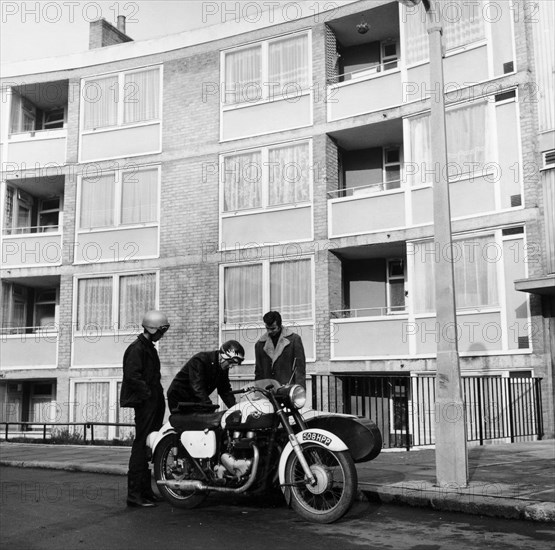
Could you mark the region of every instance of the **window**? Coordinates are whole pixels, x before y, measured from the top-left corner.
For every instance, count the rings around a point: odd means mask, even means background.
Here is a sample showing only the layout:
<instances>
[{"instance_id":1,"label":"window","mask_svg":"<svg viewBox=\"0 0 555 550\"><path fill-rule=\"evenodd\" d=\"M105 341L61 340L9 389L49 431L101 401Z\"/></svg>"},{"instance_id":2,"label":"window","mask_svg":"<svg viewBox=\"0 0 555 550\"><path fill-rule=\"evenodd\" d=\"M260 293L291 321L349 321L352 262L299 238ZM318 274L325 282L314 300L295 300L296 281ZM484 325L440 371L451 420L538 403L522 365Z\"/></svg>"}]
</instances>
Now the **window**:
<instances>
[{"instance_id":1,"label":"window","mask_svg":"<svg viewBox=\"0 0 555 550\"><path fill-rule=\"evenodd\" d=\"M486 38L481 6L476 2L470 2L466 0L451 0L440 7L444 32L445 48L449 50L465 46ZM402 18L406 25L405 42L406 46L407 64L413 64L427 60L428 53L427 15L423 6L419 5L418 7L405 8Z\"/></svg>"},{"instance_id":2,"label":"window","mask_svg":"<svg viewBox=\"0 0 555 550\"><path fill-rule=\"evenodd\" d=\"M225 104L235 104L291 95L306 90L310 81L308 49L308 34L302 34L261 43L256 45L225 53Z\"/></svg>"},{"instance_id":3,"label":"window","mask_svg":"<svg viewBox=\"0 0 555 550\"><path fill-rule=\"evenodd\" d=\"M221 178L223 186L223 212L229 212L248 209L272 207L310 201L311 170L310 163L310 147L309 142L296 142L225 156L221 165Z\"/></svg>"},{"instance_id":4,"label":"window","mask_svg":"<svg viewBox=\"0 0 555 550\"><path fill-rule=\"evenodd\" d=\"M388 314L401 313L405 311L405 283L404 264L403 260L397 259L392 259L387 261L387 300Z\"/></svg>"},{"instance_id":5,"label":"window","mask_svg":"<svg viewBox=\"0 0 555 550\"><path fill-rule=\"evenodd\" d=\"M269 262L244 266L228 266L224 268L224 324L262 323L262 315L269 310L275 310L280 312L284 322L297 322L312 321L312 284L311 263L310 259L279 262Z\"/></svg>"},{"instance_id":6,"label":"window","mask_svg":"<svg viewBox=\"0 0 555 550\"><path fill-rule=\"evenodd\" d=\"M482 175L487 162L491 159L489 109L485 101L473 104L455 107L447 110L446 115L446 123L448 150L448 171L450 179L466 176L475 177ZM410 160L414 167L409 176L411 185L425 184L433 181L433 164L431 154L430 116L426 114L409 119Z\"/></svg>"},{"instance_id":7,"label":"window","mask_svg":"<svg viewBox=\"0 0 555 550\"><path fill-rule=\"evenodd\" d=\"M83 86L83 130L89 130L145 122L159 119L160 99L160 67L123 73L86 80Z\"/></svg>"},{"instance_id":8,"label":"window","mask_svg":"<svg viewBox=\"0 0 555 550\"><path fill-rule=\"evenodd\" d=\"M457 309L461 308L484 307L494 307L499 305L497 275L497 255L500 251L493 235L486 235L453 240L453 260L455 276L455 296ZM434 267L437 260L433 241L426 241L420 243L416 243L414 253L415 263L414 278L418 285L418 290L414 298L415 309L416 313L433 311L435 307ZM426 281L426 284L418 284L418 281Z\"/></svg>"},{"instance_id":9,"label":"window","mask_svg":"<svg viewBox=\"0 0 555 550\"><path fill-rule=\"evenodd\" d=\"M400 147L396 146L392 147L383 148L383 168L384 172L383 176L383 180L386 190L400 188L401 172Z\"/></svg>"},{"instance_id":10,"label":"window","mask_svg":"<svg viewBox=\"0 0 555 550\"><path fill-rule=\"evenodd\" d=\"M7 185L6 188L4 210L4 222L3 233L8 235L13 234L25 234L39 232L47 232L56 231L59 229L61 197L54 197L47 199L40 199L18 188Z\"/></svg>"},{"instance_id":11,"label":"window","mask_svg":"<svg viewBox=\"0 0 555 550\"><path fill-rule=\"evenodd\" d=\"M158 218L159 167L150 167L138 169L113 172L90 178L84 177L81 181L81 191L79 228L82 230L108 228L115 228L127 225L132 225L156 222Z\"/></svg>"},{"instance_id":12,"label":"window","mask_svg":"<svg viewBox=\"0 0 555 550\"><path fill-rule=\"evenodd\" d=\"M398 44L397 40L392 42L381 42L381 63L383 67L383 70L389 70L397 68L399 55L398 52Z\"/></svg>"},{"instance_id":13,"label":"window","mask_svg":"<svg viewBox=\"0 0 555 550\"><path fill-rule=\"evenodd\" d=\"M74 388L73 411L73 422L109 422L110 413L112 408L110 405L110 381L99 381L97 382L74 382ZM95 426L94 438L105 439L108 437L108 426Z\"/></svg>"},{"instance_id":14,"label":"window","mask_svg":"<svg viewBox=\"0 0 555 550\"><path fill-rule=\"evenodd\" d=\"M137 330L145 311L155 308L157 283L155 273L142 273L129 275L114 275L91 278L82 278L77 281L77 331L82 331L92 327L96 330Z\"/></svg>"}]
</instances>

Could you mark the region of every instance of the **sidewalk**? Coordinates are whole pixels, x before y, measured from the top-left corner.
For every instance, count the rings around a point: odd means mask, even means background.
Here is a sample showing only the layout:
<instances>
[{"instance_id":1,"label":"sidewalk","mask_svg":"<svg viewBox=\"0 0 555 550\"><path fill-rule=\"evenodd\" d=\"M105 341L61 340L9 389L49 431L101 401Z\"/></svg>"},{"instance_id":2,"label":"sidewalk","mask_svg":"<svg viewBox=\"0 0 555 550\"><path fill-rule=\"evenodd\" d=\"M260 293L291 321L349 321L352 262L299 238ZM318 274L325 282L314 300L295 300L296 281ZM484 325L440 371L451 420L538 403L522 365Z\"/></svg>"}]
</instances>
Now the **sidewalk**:
<instances>
[{"instance_id":1,"label":"sidewalk","mask_svg":"<svg viewBox=\"0 0 555 550\"><path fill-rule=\"evenodd\" d=\"M384 503L431 507L435 509L498 517L546 522L555 522L555 440L469 447L469 486L465 488L435 488L435 449L392 452L384 451L373 461L357 465L360 491L370 500ZM66 446L0 442L0 465L22 467L46 468L122 475L126 475L130 447L80 446Z\"/></svg>"}]
</instances>

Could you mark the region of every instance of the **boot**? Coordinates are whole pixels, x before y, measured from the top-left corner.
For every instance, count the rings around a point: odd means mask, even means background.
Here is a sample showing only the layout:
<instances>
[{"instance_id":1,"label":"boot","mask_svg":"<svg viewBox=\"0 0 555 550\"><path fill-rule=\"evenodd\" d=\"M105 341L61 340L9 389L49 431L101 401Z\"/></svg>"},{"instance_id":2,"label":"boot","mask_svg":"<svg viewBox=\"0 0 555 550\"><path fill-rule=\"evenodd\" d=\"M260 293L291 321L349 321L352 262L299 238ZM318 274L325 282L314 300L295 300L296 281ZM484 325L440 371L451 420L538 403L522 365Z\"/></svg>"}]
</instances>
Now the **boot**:
<instances>
[{"instance_id":1,"label":"boot","mask_svg":"<svg viewBox=\"0 0 555 550\"><path fill-rule=\"evenodd\" d=\"M143 480L142 478L137 478L129 472L128 475L128 485L127 506L132 507L155 507L156 503L148 499L144 498L142 494Z\"/></svg>"},{"instance_id":2,"label":"boot","mask_svg":"<svg viewBox=\"0 0 555 550\"><path fill-rule=\"evenodd\" d=\"M150 469L148 469L143 473L142 484L142 490L141 494L142 498L153 503L160 502L164 500L154 492L152 488L151 473Z\"/></svg>"}]
</instances>

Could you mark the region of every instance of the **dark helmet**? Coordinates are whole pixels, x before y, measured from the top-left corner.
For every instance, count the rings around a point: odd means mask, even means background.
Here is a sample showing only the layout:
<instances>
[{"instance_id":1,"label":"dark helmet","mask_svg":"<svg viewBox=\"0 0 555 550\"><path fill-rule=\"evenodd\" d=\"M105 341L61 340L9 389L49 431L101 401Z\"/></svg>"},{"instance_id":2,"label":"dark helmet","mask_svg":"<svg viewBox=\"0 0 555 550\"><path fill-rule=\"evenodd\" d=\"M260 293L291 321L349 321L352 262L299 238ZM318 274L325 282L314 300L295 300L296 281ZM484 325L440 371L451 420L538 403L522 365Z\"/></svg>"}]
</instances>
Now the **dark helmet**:
<instances>
[{"instance_id":1,"label":"dark helmet","mask_svg":"<svg viewBox=\"0 0 555 550\"><path fill-rule=\"evenodd\" d=\"M152 335L156 333L159 329L163 334L167 331L170 325L168 320L165 314L160 311L156 310L149 310L144 316L142 321L142 325L145 330Z\"/></svg>"},{"instance_id":2,"label":"dark helmet","mask_svg":"<svg viewBox=\"0 0 555 550\"><path fill-rule=\"evenodd\" d=\"M233 340L226 341L220 348L219 352L222 358L222 359L226 360L231 363L239 365L244 361L245 353L243 346L237 341Z\"/></svg>"}]
</instances>

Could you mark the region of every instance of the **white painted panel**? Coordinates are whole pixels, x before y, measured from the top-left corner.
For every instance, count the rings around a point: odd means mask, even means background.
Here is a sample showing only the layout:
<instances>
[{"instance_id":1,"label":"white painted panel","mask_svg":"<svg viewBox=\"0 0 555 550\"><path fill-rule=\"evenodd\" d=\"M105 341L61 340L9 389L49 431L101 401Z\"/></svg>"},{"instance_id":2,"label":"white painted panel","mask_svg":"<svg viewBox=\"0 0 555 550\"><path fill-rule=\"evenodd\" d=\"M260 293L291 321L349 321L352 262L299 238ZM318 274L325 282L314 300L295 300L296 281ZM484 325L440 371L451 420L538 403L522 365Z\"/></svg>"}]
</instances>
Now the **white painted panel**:
<instances>
[{"instance_id":1,"label":"white painted panel","mask_svg":"<svg viewBox=\"0 0 555 550\"><path fill-rule=\"evenodd\" d=\"M366 80L353 80L341 84L328 87L329 122L335 120L384 109L401 104L403 91L401 83L401 72L394 72L390 74L386 72L380 76Z\"/></svg>"},{"instance_id":2,"label":"white painted panel","mask_svg":"<svg viewBox=\"0 0 555 550\"><path fill-rule=\"evenodd\" d=\"M262 245L266 243L291 242L311 239L312 233L312 206L307 206L282 210L269 210L262 212L222 218L222 248L234 248L238 246L253 245Z\"/></svg>"},{"instance_id":3,"label":"white painted panel","mask_svg":"<svg viewBox=\"0 0 555 550\"><path fill-rule=\"evenodd\" d=\"M57 342L58 338L57 333L42 334L39 333L33 334L2 336L0 348L0 364L2 370L14 368L22 368L26 367L39 368L56 367L57 359Z\"/></svg>"},{"instance_id":4,"label":"white painted panel","mask_svg":"<svg viewBox=\"0 0 555 550\"><path fill-rule=\"evenodd\" d=\"M151 124L132 127L116 128L112 130L104 131L99 131L82 135L80 158L82 162L97 160L139 155L159 152L161 149L161 141L160 122Z\"/></svg>"},{"instance_id":5,"label":"white painted panel","mask_svg":"<svg viewBox=\"0 0 555 550\"><path fill-rule=\"evenodd\" d=\"M30 134L23 134L30 137L25 139L19 138L16 140L13 136L9 138L8 147L7 162L16 164L18 169L32 169L38 166L51 165L62 165L66 163L66 130L62 130L63 136L54 138L47 138L43 132L36 132L32 138Z\"/></svg>"},{"instance_id":6,"label":"white painted panel","mask_svg":"<svg viewBox=\"0 0 555 550\"><path fill-rule=\"evenodd\" d=\"M240 107L222 112L222 140L229 140L268 133L277 132L295 128L305 127L312 124L311 109L311 94L298 97L293 97L289 100L282 100Z\"/></svg>"},{"instance_id":7,"label":"white painted panel","mask_svg":"<svg viewBox=\"0 0 555 550\"><path fill-rule=\"evenodd\" d=\"M39 233L16 236L6 236L2 238L2 268L21 267L48 266L61 265L62 257L61 234Z\"/></svg>"},{"instance_id":8,"label":"white painted panel","mask_svg":"<svg viewBox=\"0 0 555 550\"><path fill-rule=\"evenodd\" d=\"M404 227L406 223L405 217L404 192L392 194L371 196L358 198L356 197L338 200L331 203L331 237L359 234L399 227Z\"/></svg>"},{"instance_id":9,"label":"white painted panel","mask_svg":"<svg viewBox=\"0 0 555 550\"><path fill-rule=\"evenodd\" d=\"M138 227L140 228L123 229L85 233L78 233L75 248L75 263L92 263L114 261L126 261L143 258L158 256L158 227Z\"/></svg>"}]
</instances>

